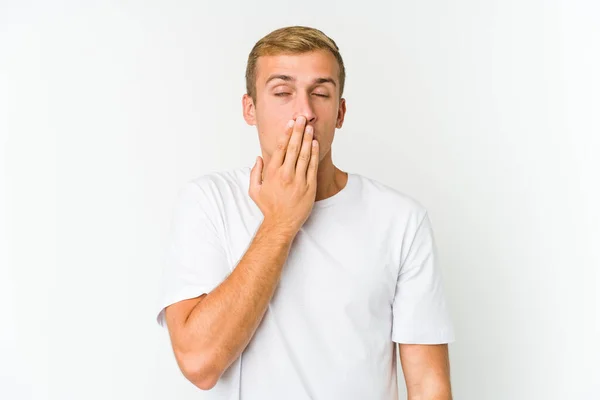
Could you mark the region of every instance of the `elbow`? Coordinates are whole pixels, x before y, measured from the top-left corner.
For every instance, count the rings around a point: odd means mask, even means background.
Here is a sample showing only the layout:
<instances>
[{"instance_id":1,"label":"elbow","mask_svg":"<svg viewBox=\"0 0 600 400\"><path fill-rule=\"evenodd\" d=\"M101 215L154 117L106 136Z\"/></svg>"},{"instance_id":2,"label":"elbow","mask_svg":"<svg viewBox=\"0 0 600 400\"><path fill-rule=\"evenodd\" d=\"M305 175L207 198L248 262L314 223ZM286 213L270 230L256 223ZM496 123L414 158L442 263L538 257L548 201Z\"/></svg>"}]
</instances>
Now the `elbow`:
<instances>
[{"instance_id":1,"label":"elbow","mask_svg":"<svg viewBox=\"0 0 600 400\"><path fill-rule=\"evenodd\" d=\"M207 391L211 389L215 386L218 381L219 377L215 374L205 374L201 375L198 375L191 379L190 380L193 384L202 390Z\"/></svg>"},{"instance_id":2,"label":"elbow","mask_svg":"<svg viewBox=\"0 0 600 400\"><path fill-rule=\"evenodd\" d=\"M408 396L408 400L422 400L420 399L427 400L452 400L452 396L450 388L446 389L440 389L434 389L424 390L419 392L415 391L409 391Z\"/></svg>"},{"instance_id":3,"label":"elbow","mask_svg":"<svg viewBox=\"0 0 600 400\"><path fill-rule=\"evenodd\" d=\"M196 354L193 355L189 354L184 356L181 355L177 357L181 370L186 379L202 390L206 391L212 389L217 383L222 373L217 366L218 364L213 357L203 356Z\"/></svg>"}]
</instances>

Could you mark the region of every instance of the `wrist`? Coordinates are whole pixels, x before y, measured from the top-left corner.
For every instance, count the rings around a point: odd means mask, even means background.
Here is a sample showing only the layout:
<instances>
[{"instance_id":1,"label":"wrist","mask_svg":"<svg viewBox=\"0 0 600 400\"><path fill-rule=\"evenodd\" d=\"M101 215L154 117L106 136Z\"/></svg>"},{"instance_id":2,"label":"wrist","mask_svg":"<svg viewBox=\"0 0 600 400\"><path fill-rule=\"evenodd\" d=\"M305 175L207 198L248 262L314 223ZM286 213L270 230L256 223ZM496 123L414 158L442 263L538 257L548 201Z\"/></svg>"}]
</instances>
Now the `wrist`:
<instances>
[{"instance_id":1,"label":"wrist","mask_svg":"<svg viewBox=\"0 0 600 400\"><path fill-rule=\"evenodd\" d=\"M260 229L262 230L269 236L280 239L284 242L289 242L293 241L299 230L287 224L278 221L265 218L261 224Z\"/></svg>"}]
</instances>

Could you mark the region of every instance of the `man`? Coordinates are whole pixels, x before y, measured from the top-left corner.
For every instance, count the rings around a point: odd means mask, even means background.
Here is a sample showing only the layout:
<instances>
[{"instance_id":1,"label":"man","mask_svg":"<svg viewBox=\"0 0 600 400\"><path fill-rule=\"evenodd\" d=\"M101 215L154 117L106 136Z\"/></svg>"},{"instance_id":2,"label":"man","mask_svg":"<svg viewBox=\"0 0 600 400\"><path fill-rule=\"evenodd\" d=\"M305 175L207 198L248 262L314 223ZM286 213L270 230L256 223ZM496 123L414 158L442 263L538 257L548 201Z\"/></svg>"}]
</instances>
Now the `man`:
<instances>
[{"instance_id":1,"label":"man","mask_svg":"<svg viewBox=\"0 0 600 400\"><path fill-rule=\"evenodd\" d=\"M284 399L397 399L396 347L398 343L409 399L451 399L447 343L454 341L453 329L446 307L430 221L425 209L414 199L363 175L340 171L333 163L331 149L335 129L342 127L347 106L343 94L345 75L343 62L335 42L318 30L305 27L286 27L273 32L257 42L249 56L246 76L247 93L243 97L243 115L248 124L256 125L262 153L253 167L205 174L189 182L180 192L174 215L158 321L167 326L176 360L185 377L199 388L207 399L279 400Z\"/></svg>"}]
</instances>

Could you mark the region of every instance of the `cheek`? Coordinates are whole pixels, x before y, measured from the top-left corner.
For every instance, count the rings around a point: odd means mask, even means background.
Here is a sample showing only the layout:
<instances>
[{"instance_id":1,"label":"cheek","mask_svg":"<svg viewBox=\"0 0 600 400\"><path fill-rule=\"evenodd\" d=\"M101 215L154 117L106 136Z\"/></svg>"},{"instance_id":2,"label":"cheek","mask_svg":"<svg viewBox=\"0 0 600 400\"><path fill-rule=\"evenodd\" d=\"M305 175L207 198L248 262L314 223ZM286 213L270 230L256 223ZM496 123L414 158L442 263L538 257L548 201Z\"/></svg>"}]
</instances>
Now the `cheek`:
<instances>
[{"instance_id":1,"label":"cheek","mask_svg":"<svg viewBox=\"0 0 600 400\"><path fill-rule=\"evenodd\" d=\"M283 128L285 125L289 120L293 114L293 110L289 105L283 104L276 102L263 101L260 106L256 108L256 112L257 120L264 125L275 126L282 124Z\"/></svg>"},{"instance_id":2,"label":"cheek","mask_svg":"<svg viewBox=\"0 0 600 400\"><path fill-rule=\"evenodd\" d=\"M261 146L268 154L272 154L275 150L278 142L286 132L286 125L291 118L290 114L283 112L275 112L272 110L263 109L261 113L257 112L257 128L259 136L259 141Z\"/></svg>"},{"instance_id":3,"label":"cheek","mask_svg":"<svg viewBox=\"0 0 600 400\"><path fill-rule=\"evenodd\" d=\"M294 117L294 109L290 106L278 104L271 104L269 105L265 105L260 112L257 108L257 124L260 124L262 131L271 135L284 135L286 130L287 123Z\"/></svg>"},{"instance_id":4,"label":"cheek","mask_svg":"<svg viewBox=\"0 0 600 400\"><path fill-rule=\"evenodd\" d=\"M286 131L286 126L290 118L286 115L266 115L261 118L257 118L257 126L260 133L262 137L266 140L272 140L274 143L277 139L277 137L284 135Z\"/></svg>"}]
</instances>

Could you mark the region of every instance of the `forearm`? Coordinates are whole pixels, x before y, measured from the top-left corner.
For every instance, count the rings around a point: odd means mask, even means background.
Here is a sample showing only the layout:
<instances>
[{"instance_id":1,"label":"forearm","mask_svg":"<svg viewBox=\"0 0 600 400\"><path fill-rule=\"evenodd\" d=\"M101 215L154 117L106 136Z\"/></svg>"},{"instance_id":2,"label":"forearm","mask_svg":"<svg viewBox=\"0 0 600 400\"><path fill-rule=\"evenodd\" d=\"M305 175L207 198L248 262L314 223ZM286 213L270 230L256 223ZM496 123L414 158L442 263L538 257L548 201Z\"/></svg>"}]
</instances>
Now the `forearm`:
<instances>
[{"instance_id":1,"label":"forearm","mask_svg":"<svg viewBox=\"0 0 600 400\"><path fill-rule=\"evenodd\" d=\"M245 349L263 317L279 281L282 268L287 258L295 234L281 229L276 225L263 221L246 252L232 273L218 286L200 300L192 310L181 331L184 338L178 343L185 343L185 347L179 351L183 364L192 365L186 369L193 371L190 375L197 375L196 379L204 381L203 385L209 388L213 386L222 374L241 353Z\"/></svg>"}]
</instances>

